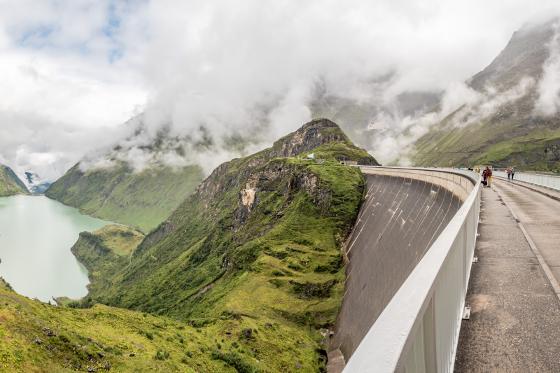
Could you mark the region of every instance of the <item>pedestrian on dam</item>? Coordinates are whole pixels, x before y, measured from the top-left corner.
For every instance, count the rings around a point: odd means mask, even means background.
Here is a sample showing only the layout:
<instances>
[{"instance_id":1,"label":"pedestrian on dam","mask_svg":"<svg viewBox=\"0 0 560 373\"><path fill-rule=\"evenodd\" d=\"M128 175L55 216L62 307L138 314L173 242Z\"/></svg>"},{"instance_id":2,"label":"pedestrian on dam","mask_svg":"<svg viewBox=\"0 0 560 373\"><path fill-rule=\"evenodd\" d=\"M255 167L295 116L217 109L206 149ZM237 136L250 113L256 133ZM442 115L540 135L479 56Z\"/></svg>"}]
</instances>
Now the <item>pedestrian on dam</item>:
<instances>
[{"instance_id":1,"label":"pedestrian on dam","mask_svg":"<svg viewBox=\"0 0 560 373\"><path fill-rule=\"evenodd\" d=\"M482 175L483 179L483 184L488 187L492 186L491 185L491 182L492 172L488 166L486 166L486 167L483 171Z\"/></svg>"},{"instance_id":2,"label":"pedestrian on dam","mask_svg":"<svg viewBox=\"0 0 560 373\"><path fill-rule=\"evenodd\" d=\"M513 167L511 167L511 180L515 179L514 178L515 172L515 168Z\"/></svg>"},{"instance_id":3,"label":"pedestrian on dam","mask_svg":"<svg viewBox=\"0 0 560 373\"><path fill-rule=\"evenodd\" d=\"M512 168L510 167L509 166L506 170L507 176L509 181L510 180L512 179Z\"/></svg>"}]
</instances>

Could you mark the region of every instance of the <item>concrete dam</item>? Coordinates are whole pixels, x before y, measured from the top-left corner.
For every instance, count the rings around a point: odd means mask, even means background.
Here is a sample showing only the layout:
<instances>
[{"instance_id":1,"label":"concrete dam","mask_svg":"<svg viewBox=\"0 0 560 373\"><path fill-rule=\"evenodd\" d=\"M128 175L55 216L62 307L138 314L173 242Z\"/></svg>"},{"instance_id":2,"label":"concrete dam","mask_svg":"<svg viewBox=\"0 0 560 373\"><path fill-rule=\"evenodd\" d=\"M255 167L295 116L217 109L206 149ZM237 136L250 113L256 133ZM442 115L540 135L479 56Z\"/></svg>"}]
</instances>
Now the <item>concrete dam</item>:
<instances>
[{"instance_id":1,"label":"concrete dam","mask_svg":"<svg viewBox=\"0 0 560 373\"><path fill-rule=\"evenodd\" d=\"M517 171L514 179L495 169L492 186L482 188L479 175L463 170L377 167L362 167L368 186L366 198L344 252L348 260L345 293L335 329L330 340L328 372L421 373L450 372L560 372L560 346L557 342L560 328L560 176Z\"/></svg>"},{"instance_id":2,"label":"concrete dam","mask_svg":"<svg viewBox=\"0 0 560 373\"><path fill-rule=\"evenodd\" d=\"M470 197L479 195L476 175L449 170L434 170L407 168L361 167L367 179L367 193L354 229L345 249L348 262L345 294L334 333L331 339L329 356L339 368L330 367L329 372L341 371L345 360L348 364L346 371L384 371L377 361L356 369L350 368L355 361L361 360L360 348L370 350L366 337L373 327L383 321L379 318L392 302L400 303L400 292L425 258L427 253L457 215ZM430 283L431 294L422 294L422 288L418 293L421 309L417 312L410 308L414 320L419 318L421 325L427 311L432 312L436 305L429 298L434 292ZM464 262L471 262L463 249L459 285L462 295L466 289L467 269ZM470 226L471 236L475 236L477 212L473 210ZM457 322L457 312L462 311L462 304L457 304L451 318ZM409 336L402 342L404 348L411 345ZM404 326L407 320L392 320ZM474 246L474 237L470 237L469 246ZM405 301L398 307L410 307ZM411 329L410 335L419 334ZM391 343L389 338L382 343ZM364 366L370 369L363 370Z\"/></svg>"}]
</instances>

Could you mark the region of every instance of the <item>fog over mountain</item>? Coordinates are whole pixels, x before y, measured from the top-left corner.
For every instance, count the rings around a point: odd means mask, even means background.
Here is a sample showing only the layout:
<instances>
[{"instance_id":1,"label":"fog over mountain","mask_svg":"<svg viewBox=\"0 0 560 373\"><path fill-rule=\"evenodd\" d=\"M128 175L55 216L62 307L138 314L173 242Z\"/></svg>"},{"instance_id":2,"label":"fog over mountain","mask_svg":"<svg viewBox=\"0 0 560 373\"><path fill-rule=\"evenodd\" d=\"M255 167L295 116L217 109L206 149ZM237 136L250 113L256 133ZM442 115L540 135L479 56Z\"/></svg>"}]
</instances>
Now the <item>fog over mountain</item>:
<instances>
[{"instance_id":1,"label":"fog over mountain","mask_svg":"<svg viewBox=\"0 0 560 373\"><path fill-rule=\"evenodd\" d=\"M332 115L355 141L376 153L382 163L402 158L401 153L433 123L469 100L481 100L476 91L463 82L490 63L508 41L512 33L527 22L540 23L560 12L558 1L540 1L538 6L527 0L510 1L505 5L481 1L436 0L412 6L404 1L289 1L279 2L250 0L241 4L222 1L59 1L5 1L0 1L0 94L0 162L14 168L20 174L30 170L52 180L86 155L85 165L105 165L112 159L125 159L140 169L158 161L173 165L203 163L207 171L224 160L262 148L316 115ZM542 79L525 83L537 85L540 98L538 110L550 114L558 109L558 57L547 59Z\"/></svg>"},{"instance_id":2,"label":"fog over mountain","mask_svg":"<svg viewBox=\"0 0 560 373\"><path fill-rule=\"evenodd\" d=\"M514 33L507 44L491 63L465 83L466 89L459 104L451 111L439 110L424 117L434 116L437 120L424 127L424 135L415 141L410 153L415 164L449 166L481 164L489 163L499 167L510 165L533 170L556 171L560 165L560 139L558 135L560 117L558 113L560 98L559 32L560 18L554 17L546 21L527 24Z\"/></svg>"}]
</instances>

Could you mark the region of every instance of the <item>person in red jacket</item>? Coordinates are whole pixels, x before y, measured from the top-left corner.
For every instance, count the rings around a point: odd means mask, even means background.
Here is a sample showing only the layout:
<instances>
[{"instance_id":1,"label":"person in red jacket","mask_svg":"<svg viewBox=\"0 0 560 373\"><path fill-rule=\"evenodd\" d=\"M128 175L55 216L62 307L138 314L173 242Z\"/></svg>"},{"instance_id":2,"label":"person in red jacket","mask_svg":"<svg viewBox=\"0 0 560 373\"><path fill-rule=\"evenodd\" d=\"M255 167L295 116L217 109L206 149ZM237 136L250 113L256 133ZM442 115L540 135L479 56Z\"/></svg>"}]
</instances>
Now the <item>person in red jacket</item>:
<instances>
[{"instance_id":1,"label":"person in red jacket","mask_svg":"<svg viewBox=\"0 0 560 373\"><path fill-rule=\"evenodd\" d=\"M483 178L483 184L487 186L487 187L491 187L492 179L492 170L487 165L482 174Z\"/></svg>"}]
</instances>

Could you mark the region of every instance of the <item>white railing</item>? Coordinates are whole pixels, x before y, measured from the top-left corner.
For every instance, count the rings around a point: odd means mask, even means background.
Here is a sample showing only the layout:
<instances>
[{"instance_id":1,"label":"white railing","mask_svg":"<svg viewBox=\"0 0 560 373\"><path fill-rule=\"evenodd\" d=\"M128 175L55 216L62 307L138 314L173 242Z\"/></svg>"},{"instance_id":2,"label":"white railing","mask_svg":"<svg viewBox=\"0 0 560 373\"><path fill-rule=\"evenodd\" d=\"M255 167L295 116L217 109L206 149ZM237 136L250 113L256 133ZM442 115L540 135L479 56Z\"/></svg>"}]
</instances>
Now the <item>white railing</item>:
<instances>
[{"instance_id":1,"label":"white railing","mask_svg":"<svg viewBox=\"0 0 560 373\"><path fill-rule=\"evenodd\" d=\"M453 371L454 363L460 328L476 240L480 207L480 191L479 174L461 172L473 185L472 189L460 209L435 241L380 315L349 360L344 370L345 373L364 372L388 373L393 372L418 372L425 373Z\"/></svg>"},{"instance_id":2,"label":"white railing","mask_svg":"<svg viewBox=\"0 0 560 373\"><path fill-rule=\"evenodd\" d=\"M514 180L522 181L556 190L560 190L560 176L551 175L535 173L523 172L518 172L516 171L514 175ZM493 171L493 175L500 177L507 178L507 173L503 171Z\"/></svg>"}]
</instances>

